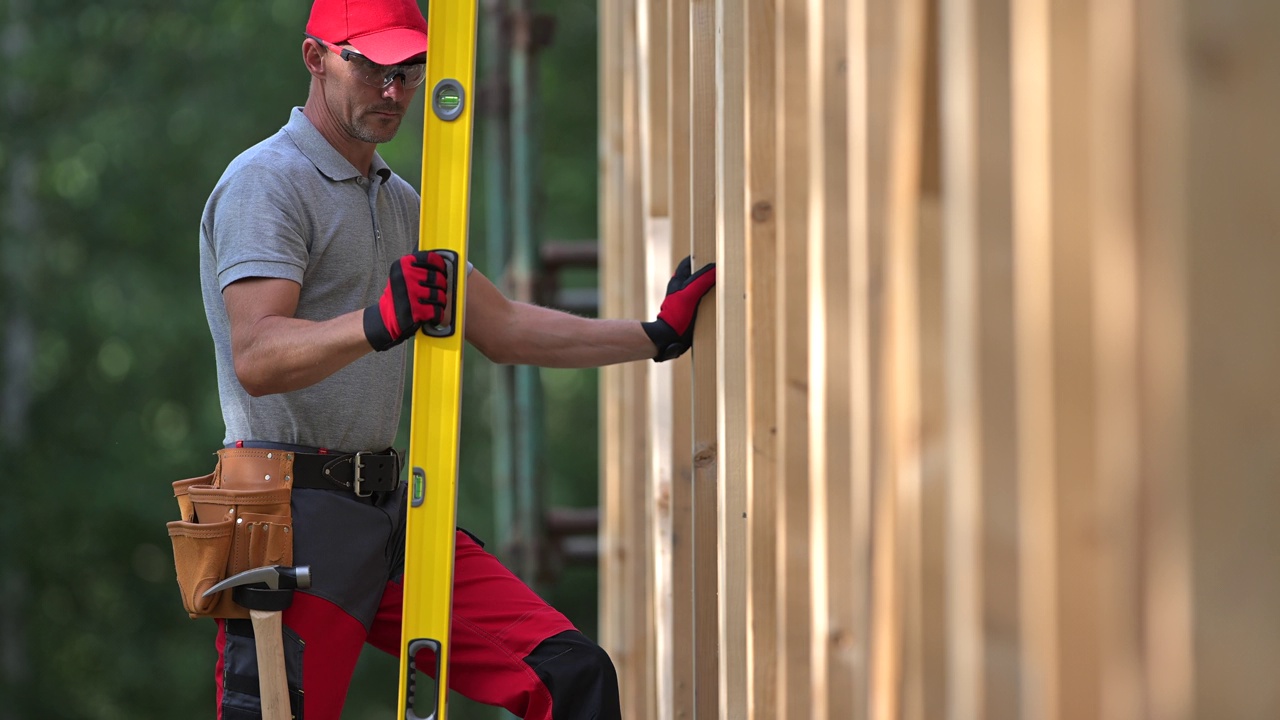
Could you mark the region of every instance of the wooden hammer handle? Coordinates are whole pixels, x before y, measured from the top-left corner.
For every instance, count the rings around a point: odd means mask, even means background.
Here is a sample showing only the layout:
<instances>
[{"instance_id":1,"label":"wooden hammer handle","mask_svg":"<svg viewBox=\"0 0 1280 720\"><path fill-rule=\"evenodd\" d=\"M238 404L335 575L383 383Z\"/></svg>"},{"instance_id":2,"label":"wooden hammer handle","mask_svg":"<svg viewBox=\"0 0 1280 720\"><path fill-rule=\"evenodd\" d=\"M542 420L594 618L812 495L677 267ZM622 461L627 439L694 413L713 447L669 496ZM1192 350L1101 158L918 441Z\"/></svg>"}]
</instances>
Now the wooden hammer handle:
<instances>
[{"instance_id":1,"label":"wooden hammer handle","mask_svg":"<svg viewBox=\"0 0 1280 720\"><path fill-rule=\"evenodd\" d=\"M281 611L250 610L250 616L254 630L260 687L262 720L292 720L285 664Z\"/></svg>"}]
</instances>

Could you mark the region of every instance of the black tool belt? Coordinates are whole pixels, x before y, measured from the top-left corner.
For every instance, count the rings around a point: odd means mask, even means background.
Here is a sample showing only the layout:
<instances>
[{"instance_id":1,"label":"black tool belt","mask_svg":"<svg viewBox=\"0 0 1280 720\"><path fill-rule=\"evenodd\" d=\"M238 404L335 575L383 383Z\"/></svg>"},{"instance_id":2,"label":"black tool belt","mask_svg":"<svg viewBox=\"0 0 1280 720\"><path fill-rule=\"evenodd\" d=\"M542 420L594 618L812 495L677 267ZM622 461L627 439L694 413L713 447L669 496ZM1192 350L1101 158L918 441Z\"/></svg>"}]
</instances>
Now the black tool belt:
<instances>
[{"instance_id":1,"label":"black tool belt","mask_svg":"<svg viewBox=\"0 0 1280 720\"><path fill-rule=\"evenodd\" d=\"M375 493L392 492L399 486L401 464L399 455L393 448L378 452L360 452L344 454L331 454L295 453L293 488L347 490L360 497L368 497Z\"/></svg>"}]
</instances>

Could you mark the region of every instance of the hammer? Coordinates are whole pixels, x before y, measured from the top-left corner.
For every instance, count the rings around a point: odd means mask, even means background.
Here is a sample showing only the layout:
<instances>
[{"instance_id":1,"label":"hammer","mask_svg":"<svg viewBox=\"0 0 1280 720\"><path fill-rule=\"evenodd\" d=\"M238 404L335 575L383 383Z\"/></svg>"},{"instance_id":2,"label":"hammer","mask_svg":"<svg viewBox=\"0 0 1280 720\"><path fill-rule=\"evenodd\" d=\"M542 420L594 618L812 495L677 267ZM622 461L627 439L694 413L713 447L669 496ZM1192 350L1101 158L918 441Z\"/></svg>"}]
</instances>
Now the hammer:
<instances>
[{"instance_id":1,"label":"hammer","mask_svg":"<svg viewBox=\"0 0 1280 720\"><path fill-rule=\"evenodd\" d=\"M206 597L230 588L234 601L249 610L254 632L260 685L262 720L289 720L292 716L289 698L283 647L281 612L291 605L294 589L305 589L312 585L309 565L293 568L276 565L251 569L228 578L208 589L203 595Z\"/></svg>"}]
</instances>

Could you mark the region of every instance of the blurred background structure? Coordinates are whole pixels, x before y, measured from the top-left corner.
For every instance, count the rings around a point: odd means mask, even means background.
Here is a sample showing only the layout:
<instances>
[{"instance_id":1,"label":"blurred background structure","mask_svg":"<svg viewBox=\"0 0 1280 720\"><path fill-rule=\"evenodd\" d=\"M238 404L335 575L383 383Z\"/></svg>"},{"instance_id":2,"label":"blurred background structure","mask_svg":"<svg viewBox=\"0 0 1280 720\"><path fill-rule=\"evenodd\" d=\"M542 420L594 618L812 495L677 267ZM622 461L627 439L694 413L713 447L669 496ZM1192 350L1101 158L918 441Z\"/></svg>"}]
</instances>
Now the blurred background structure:
<instances>
[{"instance_id":1,"label":"blurred background structure","mask_svg":"<svg viewBox=\"0 0 1280 720\"><path fill-rule=\"evenodd\" d=\"M629 718L1253 720L1280 717L1280 522L1279 376L1280 238L1280 4L1267 0L484 0L480 40L471 257L513 295L592 314L652 316L675 261L687 254L719 263L719 291L703 305L696 351L678 361L589 371L524 371L466 359L459 519L616 658ZM188 620L178 600L164 524L175 517L169 482L207 472L223 431L197 277L197 223L208 192L233 156L277 130L307 91L299 50L308 0L0 0L0 676L0 720L114 720L212 716L213 623ZM344 717L371 720L394 712L396 661L373 651L362 658ZM383 157L413 185L420 181L421 101ZM454 718L501 717L459 699Z\"/></svg>"},{"instance_id":2,"label":"blurred background structure","mask_svg":"<svg viewBox=\"0 0 1280 720\"><path fill-rule=\"evenodd\" d=\"M0 720L193 718L213 716L213 622L188 620L179 603L164 522L175 518L170 481L208 472L223 433L209 336L198 291L197 229L204 202L226 165L240 152L277 131L306 96L309 79L300 52L310 0L0 0L0 403L0 715ZM597 130L596 5L589 0L542 3L490 0L481 3L471 255L477 266L513 293L587 313L594 312L597 159L591 139ZM494 366L472 351L466 359L459 519L588 634L596 634L597 372L591 371L520 372ZM398 663L372 649L361 658L344 717L363 720L394 715ZM423 106L418 98L397 139L379 150L395 172L419 186ZM455 699L456 718L503 718L502 713Z\"/></svg>"},{"instance_id":3,"label":"blurred background structure","mask_svg":"<svg viewBox=\"0 0 1280 720\"><path fill-rule=\"evenodd\" d=\"M1280 554L1280 322L1280 42L1280 5L1271 0L622 0L601 3L602 288L606 315L652 313L673 258L718 262L717 297L703 304L694 353L673 363L609 368L602 381L602 638L620 666L628 718L1259 720L1280 717Z\"/></svg>"}]
</instances>

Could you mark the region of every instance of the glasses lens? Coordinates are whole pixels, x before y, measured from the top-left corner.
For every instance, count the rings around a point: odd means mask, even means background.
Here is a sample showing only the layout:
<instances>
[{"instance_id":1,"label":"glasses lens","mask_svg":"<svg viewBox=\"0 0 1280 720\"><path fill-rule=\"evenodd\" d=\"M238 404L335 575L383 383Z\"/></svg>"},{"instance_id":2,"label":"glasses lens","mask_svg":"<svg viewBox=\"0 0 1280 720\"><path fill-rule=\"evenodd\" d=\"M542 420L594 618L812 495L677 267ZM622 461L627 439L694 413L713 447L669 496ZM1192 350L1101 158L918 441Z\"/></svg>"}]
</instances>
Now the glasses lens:
<instances>
[{"instance_id":1,"label":"glasses lens","mask_svg":"<svg viewBox=\"0 0 1280 720\"><path fill-rule=\"evenodd\" d=\"M403 83L406 88L415 88L422 84L425 78L425 63L416 63L397 65L382 65L374 63L363 56L350 51L347 56L351 62L358 78L364 83L377 88L385 88L391 85L397 76L403 78Z\"/></svg>"},{"instance_id":2,"label":"glasses lens","mask_svg":"<svg viewBox=\"0 0 1280 720\"><path fill-rule=\"evenodd\" d=\"M415 88L421 85L425 78L425 63L414 63L410 64L401 65L396 68L397 72L403 75L403 81L406 88Z\"/></svg>"}]
</instances>

